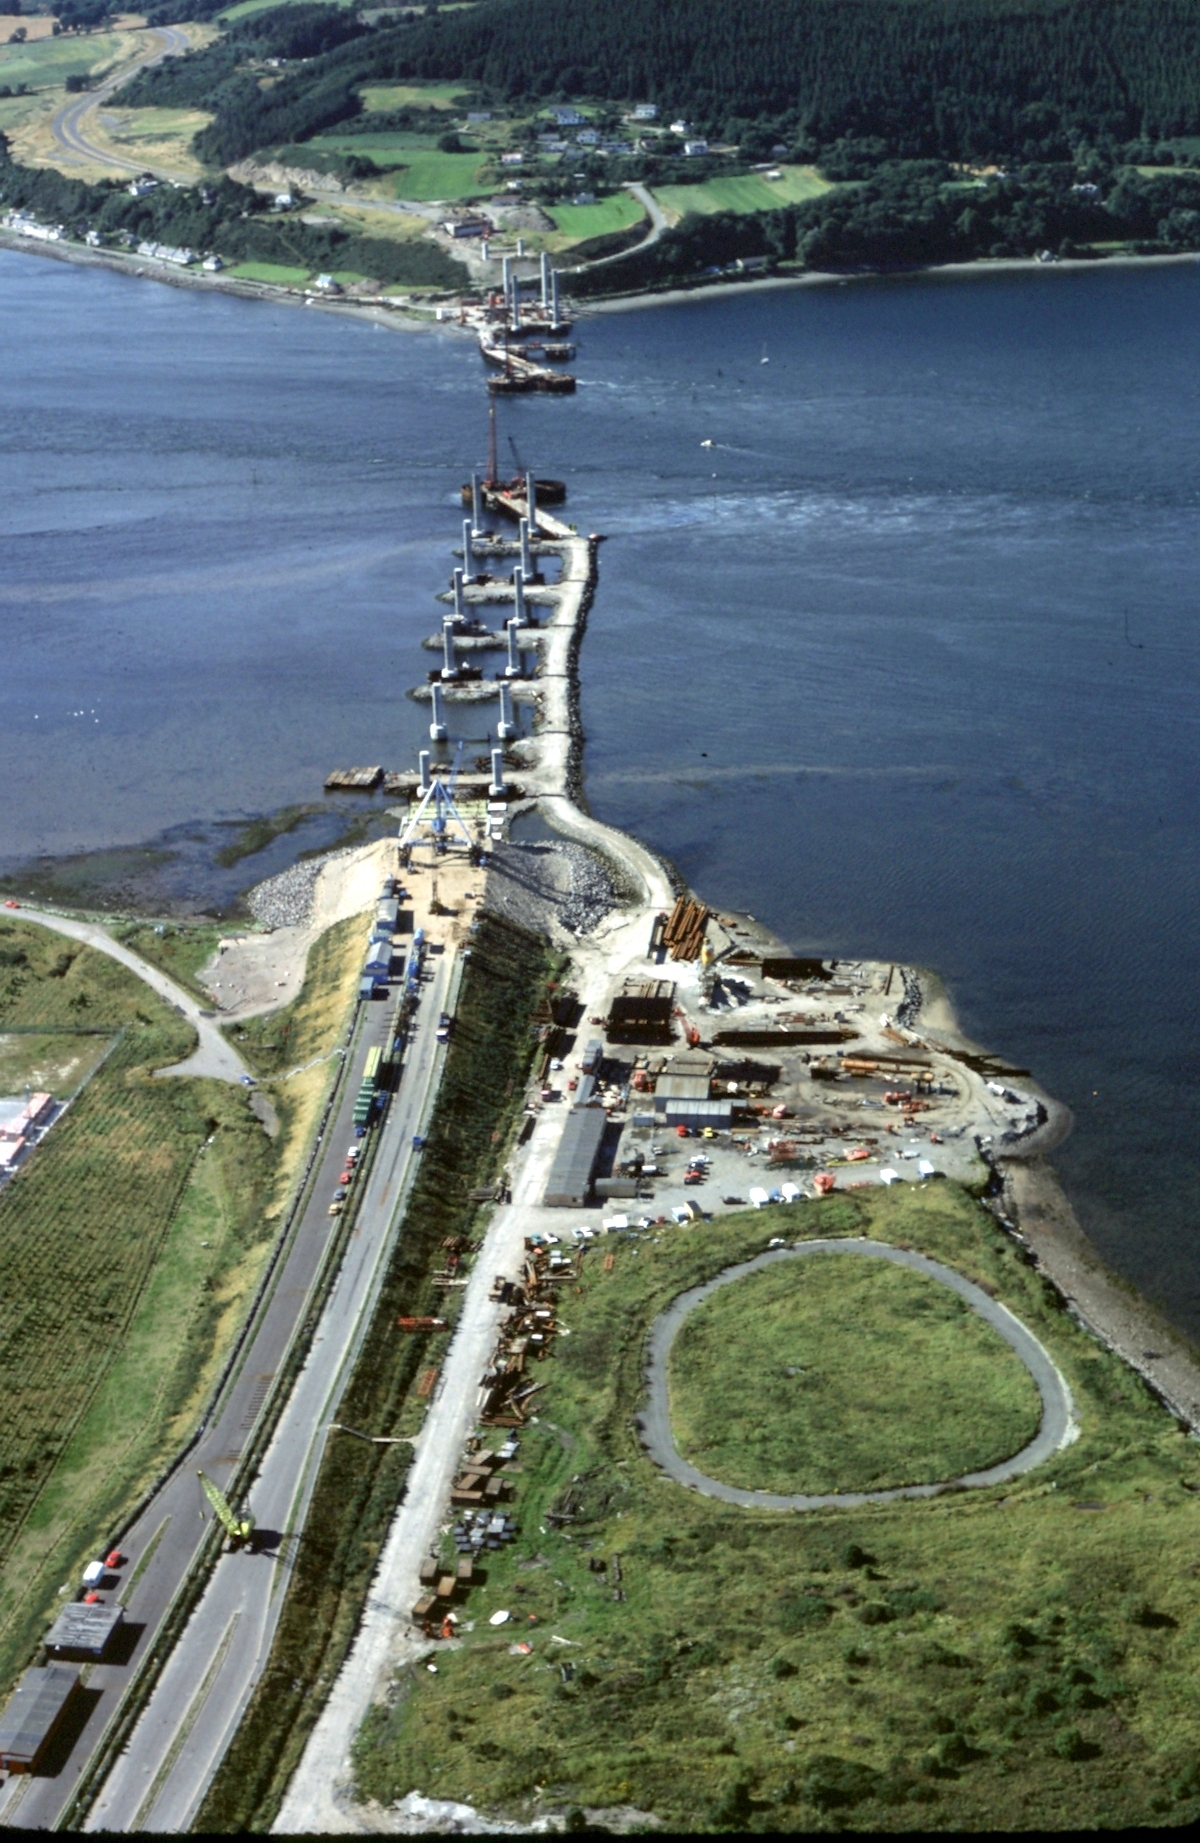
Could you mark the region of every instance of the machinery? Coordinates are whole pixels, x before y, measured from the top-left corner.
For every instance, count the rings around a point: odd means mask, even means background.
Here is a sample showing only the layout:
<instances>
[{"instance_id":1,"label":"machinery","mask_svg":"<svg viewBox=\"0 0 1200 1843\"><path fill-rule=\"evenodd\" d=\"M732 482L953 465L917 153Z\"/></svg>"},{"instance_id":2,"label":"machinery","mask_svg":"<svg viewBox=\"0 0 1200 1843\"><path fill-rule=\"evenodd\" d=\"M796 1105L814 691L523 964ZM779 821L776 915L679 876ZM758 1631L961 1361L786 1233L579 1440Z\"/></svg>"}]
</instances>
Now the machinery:
<instances>
[{"instance_id":1,"label":"machinery","mask_svg":"<svg viewBox=\"0 0 1200 1843\"><path fill-rule=\"evenodd\" d=\"M199 1470L197 1474L202 1489L220 1522L226 1531L232 1548L238 1548L249 1542L255 1533L253 1519L238 1516L226 1496L211 1478Z\"/></svg>"}]
</instances>

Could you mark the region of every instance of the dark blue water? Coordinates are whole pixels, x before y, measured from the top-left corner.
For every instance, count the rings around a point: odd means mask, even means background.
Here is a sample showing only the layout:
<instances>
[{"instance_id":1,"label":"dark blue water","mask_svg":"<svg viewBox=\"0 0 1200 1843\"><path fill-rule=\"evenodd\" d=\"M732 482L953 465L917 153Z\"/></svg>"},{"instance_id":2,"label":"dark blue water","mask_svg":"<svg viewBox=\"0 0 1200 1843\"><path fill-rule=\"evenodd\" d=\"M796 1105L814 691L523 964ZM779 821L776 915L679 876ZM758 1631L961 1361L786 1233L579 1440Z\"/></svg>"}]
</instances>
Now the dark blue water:
<instances>
[{"instance_id":1,"label":"dark blue water","mask_svg":"<svg viewBox=\"0 0 1200 1843\"><path fill-rule=\"evenodd\" d=\"M1200 1335L1196 1041L1200 629L1195 582L1200 514L1200 274L1193 267L814 289L595 318L580 325L577 398L503 406L504 426L537 469L569 478L572 518L609 536L583 660L589 796L595 811L665 851L710 901L748 907L801 949L904 958L940 971L969 1033L1034 1072L1076 1112L1076 1131L1055 1158L1087 1229L1108 1259ZM135 841L191 820L211 821L318 797L324 770L342 761L412 762L422 718L401 694L422 672L465 468L483 455L483 398L475 353L444 335L399 337L330 317L181 293L28 258L1 256L0 299L19 359L0 380L3 854Z\"/></svg>"}]
</instances>

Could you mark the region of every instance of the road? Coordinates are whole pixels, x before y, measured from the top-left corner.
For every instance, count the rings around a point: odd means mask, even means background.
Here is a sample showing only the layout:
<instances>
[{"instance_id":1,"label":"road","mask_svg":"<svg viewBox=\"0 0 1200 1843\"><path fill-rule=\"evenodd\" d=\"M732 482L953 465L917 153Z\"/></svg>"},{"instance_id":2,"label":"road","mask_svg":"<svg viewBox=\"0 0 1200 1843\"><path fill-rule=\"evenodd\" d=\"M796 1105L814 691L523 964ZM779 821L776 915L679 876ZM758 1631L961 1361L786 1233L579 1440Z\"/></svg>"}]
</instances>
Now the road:
<instances>
[{"instance_id":1,"label":"road","mask_svg":"<svg viewBox=\"0 0 1200 1843\"><path fill-rule=\"evenodd\" d=\"M34 923L80 941L113 958L133 972L195 1027L200 1041L197 1050L184 1061L158 1073L162 1074L206 1076L235 1083L249 1077L247 1066L213 1020L212 1014L166 974L115 940L102 926L42 911L22 903L13 918Z\"/></svg>"},{"instance_id":2,"label":"road","mask_svg":"<svg viewBox=\"0 0 1200 1843\"><path fill-rule=\"evenodd\" d=\"M86 1829L180 1831L188 1827L268 1657L293 1558L295 1534L301 1529L326 1440L329 1427L368 1320L398 1224L414 1153L412 1139L425 1123L445 1055L435 1036L440 1011L448 1007L455 957L447 953L434 958L408 1046L400 1086L389 1107L348 1248L304 1367L298 1376L250 1495L250 1509L259 1531L276 1535L263 1549L223 1555L124 1753L120 1756L88 1818ZM331 1142L335 1170L353 1134L344 1118Z\"/></svg>"},{"instance_id":3,"label":"road","mask_svg":"<svg viewBox=\"0 0 1200 1843\"><path fill-rule=\"evenodd\" d=\"M1078 1434L1069 1387L1044 1346L1008 1309L950 1268L919 1253L864 1239L819 1239L767 1252L728 1269L708 1283L681 1294L654 1323L649 1342L648 1403L640 1419L642 1438L653 1460L675 1481L715 1498L749 1508L808 1510L935 1496L948 1486L977 1488L1006 1482L1045 1462ZM785 1495L739 1489L709 1478L683 1459L676 1448L670 1421L667 1376L669 1352L677 1332L690 1312L716 1289L779 1261L823 1253L883 1259L924 1274L954 1291L999 1333L1033 1377L1043 1404L1042 1422L1035 1438L1018 1453L987 1470L950 1481L880 1491L817 1495Z\"/></svg>"},{"instance_id":4,"label":"road","mask_svg":"<svg viewBox=\"0 0 1200 1843\"><path fill-rule=\"evenodd\" d=\"M163 61L166 57L186 52L191 46L186 32L176 27L163 27L153 29L153 38L159 42L133 61L122 65L97 88L72 98L57 112L50 125L54 139L73 165L85 161L134 175L147 171L144 163L130 162L88 139L85 119L110 99L112 95L136 73Z\"/></svg>"},{"instance_id":5,"label":"road","mask_svg":"<svg viewBox=\"0 0 1200 1843\"><path fill-rule=\"evenodd\" d=\"M302 1208L232 1362L229 1373L192 1446L178 1460L132 1528L121 1539L127 1586L122 1592L132 1642L126 1659L93 1668L79 1728L65 1763L54 1777L24 1779L4 1803L0 1823L35 1828L53 1828L190 1566L205 1534L207 1511L195 1474L201 1468L223 1486L233 1477L318 1277L334 1225L328 1213L346 1149L354 1141L352 1110L368 1048L385 1041L390 1031L391 1004L364 1007L348 1053L351 1066L314 1160L314 1173ZM364 1303L405 1173L415 1093L427 1094L439 1061L432 1038L448 963L438 968L421 1007L400 1090L388 1113L364 1201L326 1318L319 1329L305 1387L337 1377L357 1327L352 1317L338 1317L335 1302ZM257 1483L250 1496L257 1521L284 1529L294 1520L293 1501L313 1457L314 1417L305 1440L293 1436L293 1486L280 1498L272 1481L260 1502ZM276 1559L269 1555L234 1557L225 1577L236 1578L238 1563L256 1572L252 1599L265 1600L259 1581L270 1582ZM141 1741L121 1761L142 1764Z\"/></svg>"}]
</instances>

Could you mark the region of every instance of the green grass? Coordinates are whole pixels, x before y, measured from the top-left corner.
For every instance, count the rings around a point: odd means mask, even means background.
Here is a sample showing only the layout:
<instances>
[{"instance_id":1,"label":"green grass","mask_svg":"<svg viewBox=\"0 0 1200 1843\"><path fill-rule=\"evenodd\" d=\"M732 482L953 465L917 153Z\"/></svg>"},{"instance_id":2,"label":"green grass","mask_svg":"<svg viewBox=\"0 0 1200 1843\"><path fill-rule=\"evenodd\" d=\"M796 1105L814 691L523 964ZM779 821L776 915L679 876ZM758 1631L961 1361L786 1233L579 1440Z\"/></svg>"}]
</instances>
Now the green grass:
<instances>
[{"instance_id":1,"label":"green grass","mask_svg":"<svg viewBox=\"0 0 1200 1843\"><path fill-rule=\"evenodd\" d=\"M227 24L252 14L290 4L303 4L306 0L239 0L239 3L223 11L217 18L217 24ZM354 4L356 0L328 0L332 4L347 6Z\"/></svg>"},{"instance_id":2,"label":"green grass","mask_svg":"<svg viewBox=\"0 0 1200 1843\"><path fill-rule=\"evenodd\" d=\"M231 266L227 272L233 277L297 288L306 285L312 272L305 269L264 262L245 262Z\"/></svg>"},{"instance_id":3,"label":"green grass","mask_svg":"<svg viewBox=\"0 0 1200 1843\"><path fill-rule=\"evenodd\" d=\"M664 209L684 215L691 213L706 215L722 212L751 213L769 210L817 196L831 188L831 183L821 178L814 168L806 166L780 166L780 180L768 182L762 174L718 177L694 184L672 185L653 188L653 196Z\"/></svg>"},{"instance_id":4,"label":"green grass","mask_svg":"<svg viewBox=\"0 0 1200 1843\"><path fill-rule=\"evenodd\" d=\"M443 1237L470 1234L481 1216L470 1189L494 1175L509 1141L537 1044L532 1019L550 967L543 944L495 917L481 916L461 988L453 1036L419 1168L371 1323L338 1411L345 1423L385 1435L416 1429L411 1390L422 1368L439 1363L448 1342L447 1333L398 1337L394 1320L399 1313L455 1312L455 1297L436 1293L428 1276L442 1261ZM196 1828L223 1834L269 1828L287 1783L356 1630L377 1559L401 1491L410 1456L408 1445L380 1447L344 1437L327 1446L267 1667L196 1819Z\"/></svg>"},{"instance_id":5,"label":"green grass","mask_svg":"<svg viewBox=\"0 0 1200 1843\"><path fill-rule=\"evenodd\" d=\"M364 85L359 92L367 112L391 111L406 108L420 108L459 111L470 105L470 96L461 83L406 84Z\"/></svg>"},{"instance_id":6,"label":"green grass","mask_svg":"<svg viewBox=\"0 0 1200 1843\"><path fill-rule=\"evenodd\" d=\"M0 1034L0 1095L18 1095L27 1087L52 1093L57 1099L66 1100L88 1078L102 1058L111 1038L104 1030L80 1035L68 1030L51 1033L23 1032L19 1034Z\"/></svg>"},{"instance_id":7,"label":"green grass","mask_svg":"<svg viewBox=\"0 0 1200 1843\"><path fill-rule=\"evenodd\" d=\"M214 1308L229 1274L271 1230L261 1203L270 1179L272 1152L241 1091L216 1082L155 1079L151 1071L186 1054L195 1040L190 1027L114 960L33 925L17 921L0 925L0 1027L88 1023L125 1029L113 1052L13 1181L0 1190L0 1245L7 1305L0 1337L0 1383L6 1408L0 1427L0 1692L25 1661L63 1582L106 1534L173 1448L177 1424L214 1355L222 1324ZM200 1160L212 1161L211 1195L194 1195ZM177 1268L180 1234L187 1236L188 1270Z\"/></svg>"},{"instance_id":8,"label":"green grass","mask_svg":"<svg viewBox=\"0 0 1200 1843\"><path fill-rule=\"evenodd\" d=\"M462 199L489 194L493 184L479 177L486 162L482 153L445 153L438 150L432 138L399 131L350 135L326 134L310 143L314 149L367 156L381 168L396 169L395 197L420 202Z\"/></svg>"},{"instance_id":9,"label":"green grass","mask_svg":"<svg viewBox=\"0 0 1200 1843\"><path fill-rule=\"evenodd\" d=\"M1040 1401L1031 1377L998 1334L949 1289L922 1275L883 1262L830 1255L785 1262L723 1287L689 1314L672 1347L669 1376L672 1423L679 1451L707 1475L744 1489L797 1493L867 1490L948 1480L996 1464L1032 1440L1040 1421Z\"/></svg>"},{"instance_id":10,"label":"green grass","mask_svg":"<svg viewBox=\"0 0 1200 1843\"><path fill-rule=\"evenodd\" d=\"M212 957L224 931L211 923L150 922L132 921L114 926L111 931L121 943L164 972L208 1005L212 1003L212 995L197 979L196 974Z\"/></svg>"},{"instance_id":11,"label":"green grass","mask_svg":"<svg viewBox=\"0 0 1200 1843\"><path fill-rule=\"evenodd\" d=\"M575 239L583 240L627 229L643 220L646 216L644 208L629 192L620 191L592 205L578 206L554 204L547 212L558 230Z\"/></svg>"},{"instance_id":12,"label":"green grass","mask_svg":"<svg viewBox=\"0 0 1200 1843\"><path fill-rule=\"evenodd\" d=\"M1134 1374L1080 1330L983 1209L954 1186L907 1187L737 1217L588 1252L582 1288L559 1308L570 1332L538 1375L549 1383L535 1423L523 1432L515 1508L521 1539L489 1558L487 1582L465 1604L461 1646L438 1655L436 1674L404 1666L362 1730L356 1749L358 1794L389 1804L415 1789L524 1822L557 1811L622 1805L653 1813L671 1829L1028 1831L1194 1822L1200 1815L1200 1756L1194 1715L1200 1648L1194 1574L1200 1519L1200 1465L1194 1448ZM641 1447L634 1418L643 1396L645 1338L656 1313L682 1290L761 1250L772 1236L863 1234L924 1250L995 1291L1046 1343L1071 1383L1082 1437L1014 1487L802 1515L739 1510L680 1488L659 1476ZM515 1615L501 1632L487 1624L493 1608ZM622 1579L601 1571L618 1554Z\"/></svg>"},{"instance_id":13,"label":"green grass","mask_svg":"<svg viewBox=\"0 0 1200 1843\"><path fill-rule=\"evenodd\" d=\"M69 75L85 75L94 70L112 65L121 57L132 56L138 43L129 33L108 33L91 36L50 38L19 45L10 44L0 47L0 84L26 84L31 88L61 86Z\"/></svg>"}]
</instances>

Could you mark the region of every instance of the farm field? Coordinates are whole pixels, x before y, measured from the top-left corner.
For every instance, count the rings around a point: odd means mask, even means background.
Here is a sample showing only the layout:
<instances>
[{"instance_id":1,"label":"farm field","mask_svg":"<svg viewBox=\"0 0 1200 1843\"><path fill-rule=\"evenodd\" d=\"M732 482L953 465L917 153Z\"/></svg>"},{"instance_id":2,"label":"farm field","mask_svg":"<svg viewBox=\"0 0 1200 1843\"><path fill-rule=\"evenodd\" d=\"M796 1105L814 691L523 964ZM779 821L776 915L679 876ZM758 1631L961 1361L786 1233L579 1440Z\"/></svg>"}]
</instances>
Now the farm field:
<instances>
[{"instance_id":1,"label":"farm field","mask_svg":"<svg viewBox=\"0 0 1200 1843\"><path fill-rule=\"evenodd\" d=\"M997 1333L950 1290L922 1275L875 1260L850 1261L829 1255L776 1266L724 1286L692 1311L674 1341L669 1367L671 1413L678 1451L708 1476L750 1490L797 1494L879 1489L947 1480L983 1469L1013 1454L1035 1437L1041 1404L1032 1378Z\"/></svg>"},{"instance_id":2,"label":"farm field","mask_svg":"<svg viewBox=\"0 0 1200 1843\"><path fill-rule=\"evenodd\" d=\"M309 279L311 272L306 269L263 262L244 262L230 267L226 272L233 277L283 286L303 287Z\"/></svg>"},{"instance_id":3,"label":"farm field","mask_svg":"<svg viewBox=\"0 0 1200 1843\"><path fill-rule=\"evenodd\" d=\"M539 1417L522 1429L514 1501L519 1540L487 1557L487 1579L461 1607L458 1645L438 1647L436 1676L417 1665L398 1668L387 1702L372 1711L356 1744L358 1794L388 1805L415 1789L523 1823L555 1813L629 1806L678 1830L1026 1831L1194 1822L1200 1815L1200 1759L1193 1714L1200 1650L1193 1572L1200 1513L1200 1467L1194 1448L1137 1377L1080 1329L984 1208L945 1184L855 1194L597 1245L584 1255L580 1289L561 1310L570 1331L539 1371ZM1080 1437L1014 1486L804 1515L743 1510L677 1487L659 1475L642 1450L634 1417L642 1398L645 1336L655 1316L678 1293L763 1250L773 1236L863 1235L920 1249L997 1294L1048 1346L1074 1393Z\"/></svg>"},{"instance_id":4,"label":"farm field","mask_svg":"<svg viewBox=\"0 0 1200 1843\"><path fill-rule=\"evenodd\" d=\"M14 32L23 31L26 41L31 43L52 36L56 21L51 14L31 15L4 13L0 15L0 45L9 43Z\"/></svg>"},{"instance_id":5,"label":"farm field","mask_svg":"<svg viewBox=\"0 0 1200 1843\"><path fill-rule=\"evenodd\" d=\"M640 202L626 191L620 191L591 205L575 206L555 203L545 209L558 230L574 242L624 230L644 220L646 214Z\"/></svg>"},{"instance_id":6,"label":"farm field","mask_svg":"<svg viewBox=\"0 0 1200 1843\"><path fill-rule=\"evenodd\" d=\"M239 0L238 4L224 10L218 17L217 23L221 25L233 22L246 16L287 4L303 4L305 0ZM352 5L355 0L329 0L329 3L344 6Z\"/></svg>"},{"instance_id":7,"label":"farm field","mask_svg":"<svg viewBox=\"0 0 1200 1843\"><path fill-rule=\"evenodd\" d=\"M394 185L394 197L419 202L462 199L488 194L492 184L479 178L486 161L482 153L445 153L438 150L432 138L398 132L349 135L328 134L313 139L313 149L368 156L378 166L397 170Z\"/></svg>"},{"instance_id":8,"label":"farm field","mask_svg":"<svg viewBox=\"0 0 1200 1843\"><path fill-rule=\"evenodd\" d=\"M462 83L426 84L376 84L363 86L359 92L366 112L392 111L407 108L420 108L459 111L467 107L470 92Z\"/></svg>"},{"instance_id":9,"label":"farm field","mask_svg":"<svg viewBox=\"0 0 1200 1843\"><path fill-rule=\"evenodd\" d=\"M711 178L701 183L653 187L653 195L664 210L681 217L690 212L706 215L722 212L753 213L777 208L785 204L801 202L831 189L831 182L825 180L811 166L781 166L779 181L768 181L760 174Z\"/></svg>"},{"instance_id":10,"label":"farm field","mask_svg":"<svg viewBox=\"0 0 1200 1843\"><path fill-rule=\"evenodd\" d=\"M0 1033L0 1095L17 1095L27 1088L51 1093L59 1100L66 1100L92 1073L102 1058L111 1040L111 1034L101 1029L85 1034L72 1031Z\"/></svg>"},{"instance_id":11,"label":"farm field","mask_svg":"<svg viewBox=\"0 0 1200 1843\"><path fill-rule=\"evenodd\" d=\"M134 54L141 44L141 38L132 32L114 32L40 39L20 45L6 44L0 47L0 84L16 85L22 82L33 89L63 86L68 76L99 72Z\"/></svg>"},{"instance_id":12,"label":"farm field","mask_svg":"<svg viewBox=\"0 0 1200 1843\"><path fill-rule=\"evenodd\" d=\"M90 1024L124 1033L68 1112L0 1195L0 1237L8 1307L0 1337L0 1377L6 1408L0 1433L0 1690L22 1665L60 1590L163 1463L237 1319L243 1277L266 1253L275 1223L261 1201L273 1184L277 1153L252 1115L244 1091L215 1081L155 1080L152 1071L188 1053L193 1031L133 975L107 957L28 923L0 924L0 1027Z\"/></svg>"}]
</instances>

